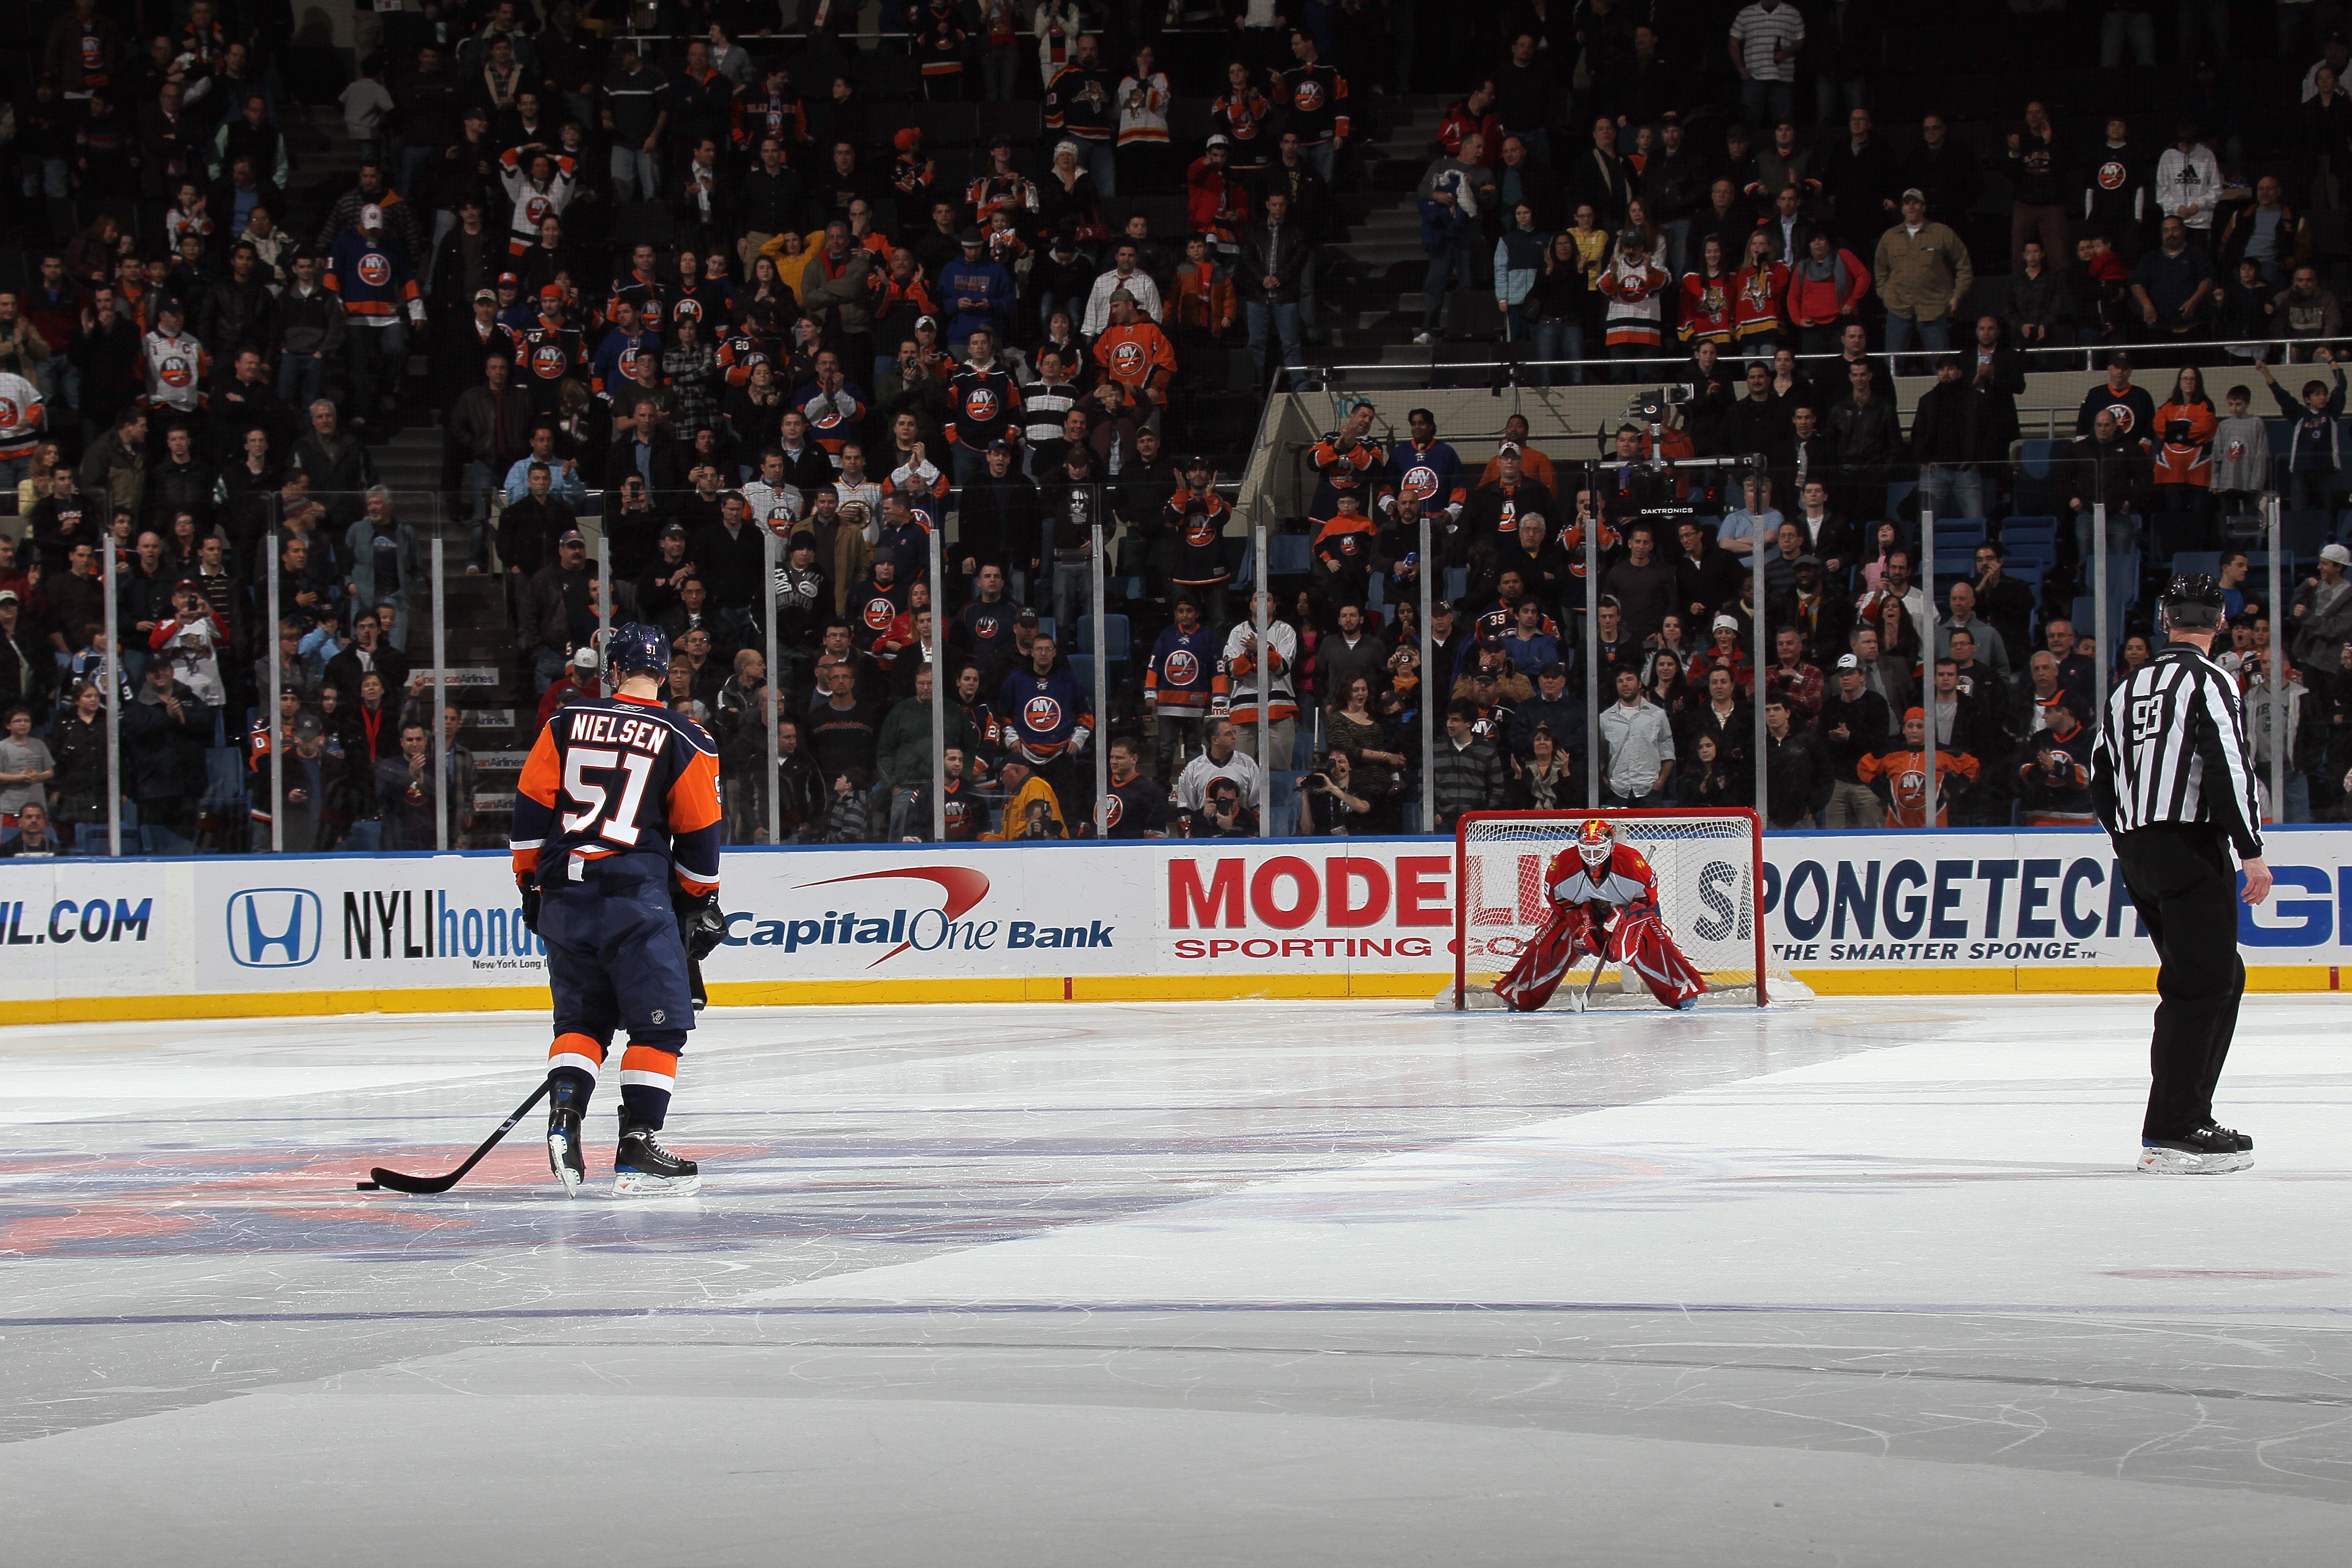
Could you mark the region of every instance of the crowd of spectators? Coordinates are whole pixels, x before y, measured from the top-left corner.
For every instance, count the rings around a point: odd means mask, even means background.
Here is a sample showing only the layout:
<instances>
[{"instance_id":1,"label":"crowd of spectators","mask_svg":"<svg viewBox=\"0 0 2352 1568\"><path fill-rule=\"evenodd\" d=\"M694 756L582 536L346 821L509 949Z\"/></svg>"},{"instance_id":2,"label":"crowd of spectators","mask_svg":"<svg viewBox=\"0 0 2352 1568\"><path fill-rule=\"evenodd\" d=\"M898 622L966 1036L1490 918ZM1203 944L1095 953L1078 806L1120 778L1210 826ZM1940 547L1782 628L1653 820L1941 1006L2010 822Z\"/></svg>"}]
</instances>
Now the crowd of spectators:
<instances>
[{"instance_id":1,"label":"crowd of spectators","mask_svg":"<svg viewBox=\"0 0 2352 1568\"><path fill-rule=\"evenodd\" d=\"M57 12L6 142L9 197L37 236L24 287L0 290L0 476L17 484L25 536L0 567L0 701L25 708L27 732L0 748L0 784L75 842L104 818L102 645L110 599L122 651L123 795L147 848L236 847L273 818L299 847L418 847L446 797L461 838L476 804L474 764L415 662L425 542L375 471L384 441L430 421L464 569L492 580L513 646L520 731L598 684L595 630L605 616L661 623L676 647L668 694L719 741L731 838L888 839L929 832L933 682L945 691L950 837L1255 833L1264 776L1281 781L1285 826L1320 834L1443 826L1473 806L1580 803L1595 765L1609 800L1737 803L1768 766L1776 821L1917 816L1917 753L1931 722L1958 821L2074 810L2051 747L2092 726L2056 583L2018 605L2000 549L1930 615L1885 480L1909 471L1939 515L1999 517L2028 346L2105 348L2111 384L2085 402L2060 572L2081 583L2092 512L2176 515L2189 548L2220 543L2269 471L2232 446L2194 367L2157 410L2130 363L2214 358L2191 339L2253 337L2244 372L2328 353L2342 322L2289 194L2328 199L2346 50L2331 36L2307 85L2302 163L2239 188L2229 127L2209 114L2149 159L2116 120L2103 146L2068 146L2037 102L2007 137L2011 281L2005 307L1969 312L1986 166L1935 112L1897 153L1861 100L1880 6L1527 5L1443 30L1402 5L1158 8L942 0L884 11L878 47L824 6L469 0L363 18L357 74L341 98L354 178L306 178L269 0L191 0L165 10L74 0ZM1693 394L1617 434L1601 484L1582 491L1520 432L1473 475L1417 409L1407 438L1374 440L1364 404L1315 447L1309 572L1253 596L1225 530L1234 465L1200 455L1201 408L1254 395L1318 332L1318 258L1383 95L1463 80L1418 191L1432 341L1456 288L1493 294L1512 344ZM2331 754L2345 719L2326 642L2347 606L2326 559L2290 609L2308 714L2294 745ZM2295 500L2329 502L2340 472L2341 376L2279 404ZM1085 615L1098 568L1120 581L1136 638L1097 712ZM1752 757L1751 593L1740 567L1766 550L1766 627L1794 651L1764 677L1770 756ZM1439 664L1423 668L1418 575L1449 568L1468 589L1432 616ZM1650 461L1761 453L1752 489ZM1937 367L1906 426L1886 367ZM1436 702L1435 799L1420 799L1420 712ZM905 63L903 95L871 91L877 55ZM1601 757L1585 754L1585 691L1601 694ZM1581 560L1587 530L1605 552L1590 605Z\"/></svg>"}]
</instances>

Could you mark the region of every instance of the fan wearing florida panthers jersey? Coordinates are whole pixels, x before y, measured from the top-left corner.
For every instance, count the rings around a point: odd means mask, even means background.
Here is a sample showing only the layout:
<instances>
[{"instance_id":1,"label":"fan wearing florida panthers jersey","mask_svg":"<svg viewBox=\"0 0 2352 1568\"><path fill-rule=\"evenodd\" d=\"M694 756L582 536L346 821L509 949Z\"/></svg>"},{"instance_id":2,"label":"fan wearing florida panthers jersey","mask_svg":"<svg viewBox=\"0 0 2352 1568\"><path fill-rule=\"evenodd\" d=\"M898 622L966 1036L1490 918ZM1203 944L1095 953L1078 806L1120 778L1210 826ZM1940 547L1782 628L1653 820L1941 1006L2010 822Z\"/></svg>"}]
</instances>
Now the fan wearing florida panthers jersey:
<instances>
[{"instance_id":1,"label":"fan wearing florida panthers jersey","mask_svg":"<svg viewBox=\"0 0 2352 1568\"><path fill-rule=\"evenodd\" d=\"M616 1029L626 1026L614 1196L679 1194L699 1190L698 1167L667 1152L659 1140L695 1010L690 964L714 949L725 931L718 905L720 803L715 743L698 725L667 710L658 697L671 653L659 626L614 626L605 657L620 685L614 697L573 702L552 714L529 755L519 780L510 849L526 921L545 944L553 1014L549 1158L555 1175L574 1194L585 1178L582 1121Z\"/></svg>"},{"instance_id":2,"label":"fan wearing florida panthers jersey","mask_svg":"<svg viewBox=\"0 0 2352 1568\"><path fill-rule=\"evenodd\" d=\"M1681 952L1660 915L1655 873L1638 848L1622 840L1607 819L1593 816L1580 825L1575 844L1552 858L1542 881L1552 905L1549 916L1509 972L1495 984L1494 993L1517 1011L1541 1009L1580 956L1595 955L1634 970L1663 1005L1688 1011L1707 988L1703 976Z\"/></svg>"}]
</instances>

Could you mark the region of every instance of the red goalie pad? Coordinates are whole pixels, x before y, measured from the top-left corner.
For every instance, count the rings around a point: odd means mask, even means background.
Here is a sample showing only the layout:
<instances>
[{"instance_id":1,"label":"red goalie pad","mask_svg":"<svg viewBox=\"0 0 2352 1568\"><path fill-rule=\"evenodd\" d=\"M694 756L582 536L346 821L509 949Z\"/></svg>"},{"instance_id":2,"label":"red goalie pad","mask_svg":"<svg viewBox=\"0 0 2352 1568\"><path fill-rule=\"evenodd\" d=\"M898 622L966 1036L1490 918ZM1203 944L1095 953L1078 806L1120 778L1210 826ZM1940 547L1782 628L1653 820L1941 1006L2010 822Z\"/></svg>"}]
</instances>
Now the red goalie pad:
<instances>
[{"instance_id":1,"label":"red goalie pad","mask_svg":"<svg viewBox=\"0 0 2352 1568\"><path fill-rule=\"evenodd\" d=\"M1548 1002L1568 972L1582 957L1603 952L1588 910L1580 903L1555 904L1552 912L1509 971L1494 985L1494 993L1517 1011L1537 1011Z\"/></svg>"},{"instance_id":2,"label":"red goalie pad","mask_svg":"<svg viewBox=\"0 0 2352 1568\"><path fill-rule=\"evenodd\" d=\"M1607 960L1633 969L1664 1006L1677 1007L1706 991L1704 978L1684 955L1655 912L1637 907L1624 911L1611 926L1602 943L1586 908L1580 904L1556 905L1549 918L1510 970L1494 985L1494 993L1516 1011L1531 1011L1542 1008L1580 958L1605 952Z\"/></svg>"},{"instance_id":3,"label":"red goalie pad","mask_svg":"<svg viewBox=\"0 0 2352 1568\"><path fill-rule=\"evenodd\" d=\"M1664 924L1654 912L1627 911L1612 928L1609 957L1638 973L1662 1005L1677 1008L1707 990L1705 979L1676 945Z\"/></svg>"}]
</instances>

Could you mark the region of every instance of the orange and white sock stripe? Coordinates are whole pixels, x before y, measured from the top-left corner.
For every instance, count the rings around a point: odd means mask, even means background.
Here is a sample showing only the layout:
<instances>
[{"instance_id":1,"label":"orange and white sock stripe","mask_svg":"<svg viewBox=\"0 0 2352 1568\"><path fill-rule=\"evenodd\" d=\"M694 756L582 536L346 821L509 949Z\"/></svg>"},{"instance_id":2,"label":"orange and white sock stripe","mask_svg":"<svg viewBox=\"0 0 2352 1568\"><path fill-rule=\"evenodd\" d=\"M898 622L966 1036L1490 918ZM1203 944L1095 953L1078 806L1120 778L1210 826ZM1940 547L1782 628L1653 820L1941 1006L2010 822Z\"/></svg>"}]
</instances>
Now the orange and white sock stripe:
<instances>
[{"instance_id":1,"label":"orange and white sock stripe","mask_svg":"<svg viewBox=\"0 0 2352 1568\"><path fill-rule=\"evenodd\" d=\"M622 1062L621 1081L624 1087L645 1086L668 1092L674 1091L678 1056L674 1052L632 1043L625 1048Z\"/></svg>"},{"instance_id":2,"label":"orange and white sock stripe","mask_svg":"<svg viewBox=\"0 0 2352 1568\"><path fill-rule=\"evenodd\" d=\"M577 1033L568 1033L558 1036L551 1045L549 1058L550 1071L569 1067L583 1071L593 1079L599 1074L605 1056L605 1047L591 1037Z\"/></svg>"}]
</instances>

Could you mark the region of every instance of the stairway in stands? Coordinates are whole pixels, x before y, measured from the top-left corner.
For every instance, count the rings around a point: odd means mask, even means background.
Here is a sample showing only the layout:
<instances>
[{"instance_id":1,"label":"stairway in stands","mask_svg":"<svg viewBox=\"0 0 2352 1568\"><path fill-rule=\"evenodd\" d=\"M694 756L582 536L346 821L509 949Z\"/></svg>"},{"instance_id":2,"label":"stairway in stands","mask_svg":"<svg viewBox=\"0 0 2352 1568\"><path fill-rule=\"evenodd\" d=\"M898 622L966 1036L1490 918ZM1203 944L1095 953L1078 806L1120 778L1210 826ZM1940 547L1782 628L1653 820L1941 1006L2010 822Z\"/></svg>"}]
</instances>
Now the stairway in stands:
<instances>
[{"instance_id":1,"label":"stairway in stands","mask_svg":"<svg viewBox=\"0 0 2352 1568\"><path fill-rule=\"evenodd\" d=\"M1491 344L1459 340L1433 351L1412 342L1423 325L1422 288L1427 272L1414 191L1437 150L1437 132L1449 99L1443 94L1386 98L1387 112L1378 135L1362 148L1368 163L1363 190L1339 198L1346 235L1327 247L1327 275L1336 274L1340 286L1324 289L1318 311L1327 329L1323 359L1334 363L1393 366L1393 370L1353 373L1342 379L1360 388L1462 384L1484 376L1492 362ZM1449 301L1444 330L1458 338L1492 331L1490 299L1482 306L1475 291L1457 291ZM1433 363L1475 361L1470 368L1433 375Z\"/></svg>"}]
</instances>

